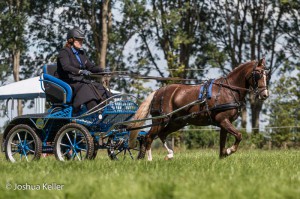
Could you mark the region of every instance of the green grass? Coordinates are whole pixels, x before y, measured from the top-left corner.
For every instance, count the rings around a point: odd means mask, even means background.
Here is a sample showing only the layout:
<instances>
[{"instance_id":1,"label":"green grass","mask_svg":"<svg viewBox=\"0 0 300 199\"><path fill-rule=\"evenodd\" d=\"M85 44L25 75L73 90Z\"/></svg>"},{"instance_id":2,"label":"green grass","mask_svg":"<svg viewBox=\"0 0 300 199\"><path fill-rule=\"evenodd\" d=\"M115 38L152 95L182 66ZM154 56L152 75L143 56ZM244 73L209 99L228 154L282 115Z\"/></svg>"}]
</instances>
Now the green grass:
<instances>
[{"instance_id":1,"label":"green grass","mask_svg":"<svg viewBox=\"0 0 300 199\"><path fill-rule=\"evenodd\" d=\"M134 198L139 199L162 198L182 198L186 199L193 198L198 199L207 198L211 199L216 198L240 199L247 198L253 199L258 198L269 199L282 198L300 198L300 151L293 150L289 151L261 151L257 150L241 151L220 161L216 150L199 150L197 151L184 151L175 153L175 158L170 161L163 160L165 152L154 151L153 162L141 161L131 161L127 159L123 161L110 161L105 154L98 154L97 160L81 162L59 162L50 157L44 158L37 162L12 164L6 161L4 155L0 155L0 198L84 198L121 199ZM55 183L64 185L62 190L11 190L6 189L6 183L10 183L13 187L17 184L32 184L42 186L43 183Z\"/></svg>"}]
</instances>

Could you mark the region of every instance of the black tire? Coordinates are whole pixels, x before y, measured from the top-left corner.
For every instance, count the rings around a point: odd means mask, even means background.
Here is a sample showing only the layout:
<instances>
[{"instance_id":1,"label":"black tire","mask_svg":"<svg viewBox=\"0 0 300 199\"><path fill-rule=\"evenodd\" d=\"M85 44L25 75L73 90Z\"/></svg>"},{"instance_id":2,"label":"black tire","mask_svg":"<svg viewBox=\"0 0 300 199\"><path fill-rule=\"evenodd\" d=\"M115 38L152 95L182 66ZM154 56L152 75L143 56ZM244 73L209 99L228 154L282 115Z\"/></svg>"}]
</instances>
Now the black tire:
<instances>
[{"instance_id":1,"label":"black tire","mask_svg":"<svg viewBox=\"0 0 300 199\"><path fill-rule=\"evenodd\" d=\"M115 160L124 159L127 157L131 158L132 160L136 159L140 159L141 153L141 151L144 145L144 141L143 137L142 137L135 141L137 142L135 149L130 149L128 146L128 139L114 141L112 138L108 140L108 150L107 148L108 155L111 160Z\"/></svg>"},{"instance_id":2,"label":"black tire","mask_svg":"<svg viewBox=\"0 0 300 199\"><path fill-rule=\"evenodd\" d=\"M55 137L54 142L54 152L56 159L60 161L71 160L77 160L79 161L93 158L94 150L94 143L93 138L85 127L79 124L74 123L70 123L65 125L60 129Z\"/></svg>"},{"instance_id":3,"label":"black tire","mask_svg":"<svg viewBox=\"0 0 300 199\"><path fill-rule=\"evenodd\" d=\"M13 162L17 162L39 160L41 156L42 150L42 143L40 138L30 126L23 124L19 124L12 128L7 135L5 139L4 148L5 146L5 155L7 160ZM18 154L20 155L18 159Z\"/></svg>"}]
</instances>

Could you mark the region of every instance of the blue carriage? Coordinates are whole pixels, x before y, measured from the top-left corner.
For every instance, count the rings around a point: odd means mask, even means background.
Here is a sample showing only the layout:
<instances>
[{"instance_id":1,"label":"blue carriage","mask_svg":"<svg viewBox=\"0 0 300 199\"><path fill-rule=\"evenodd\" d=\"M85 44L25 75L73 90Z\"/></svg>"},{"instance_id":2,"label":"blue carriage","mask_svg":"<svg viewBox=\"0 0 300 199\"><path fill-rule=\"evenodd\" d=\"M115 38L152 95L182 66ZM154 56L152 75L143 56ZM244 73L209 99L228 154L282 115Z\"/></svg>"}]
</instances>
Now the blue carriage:
<instances>
[{"instance_id":1,"label":"blue carriage","mask_svg":"<svg viewBox=\"0 0 300 199\"><path fill-rule=\"evenodd\" d=\"M7 159L12 162L38 160L42 154L54 154L56 158L61 161L68 160L77 160L92 159L96 157L98 149L105 149L111 159L118 159L120 154L124 155L128 154L132 159L138 153L143 141L146 132L140 131L137 140L137 149L129 149L128 144L129 132L123 123L131 120L139 106L133 101L134 97L126 94L115 95L88 111L84 105L76 116L73 113L72 100L72 90L69 85L56 77L56 65L45 65L43 68L43 73L40 80L43 89L46 95L46 99L49 104L49 108L47 112L42 114L34 114L18 116L11 121L4 131L2 147Z\"/></svg>"}]
</instances>

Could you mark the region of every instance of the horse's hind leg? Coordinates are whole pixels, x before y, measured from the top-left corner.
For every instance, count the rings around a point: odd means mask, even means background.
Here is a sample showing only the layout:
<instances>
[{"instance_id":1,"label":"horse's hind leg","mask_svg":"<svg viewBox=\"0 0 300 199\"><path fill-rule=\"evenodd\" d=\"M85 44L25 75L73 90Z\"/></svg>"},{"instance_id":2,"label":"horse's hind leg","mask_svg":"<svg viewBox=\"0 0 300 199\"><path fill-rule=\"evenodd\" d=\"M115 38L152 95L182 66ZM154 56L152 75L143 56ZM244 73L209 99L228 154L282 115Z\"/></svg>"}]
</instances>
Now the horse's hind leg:
<instances>
[{"instance_id":1,"label":"horse's hind leg","mask_svg":"<svg viewBox=\"0 0 300 199\"><path fill-rule=\"evenodd\" d=\"M220 123L221 129L221 137L220 142L221 140L223 135L225 137L224 146L223 145L221 146L221 142L220 145L220 147L222 147L222 148L226 146L225 145L226 138L224 134L226 132L230 133L231 134L235 137L235 141L233 145L229 148L226 149L226 151L222 151L226 148L222 149L220 148L220 151L223 155L223 153L227 155L231 155L233 153L237 151L239 144L240 143L242 139L242 135L231 123L228 119L226 119ZM222 133L222 131L226 131ZM221 156L224 157L224 156L225 155Z\"/></svg>"}]
</instances>

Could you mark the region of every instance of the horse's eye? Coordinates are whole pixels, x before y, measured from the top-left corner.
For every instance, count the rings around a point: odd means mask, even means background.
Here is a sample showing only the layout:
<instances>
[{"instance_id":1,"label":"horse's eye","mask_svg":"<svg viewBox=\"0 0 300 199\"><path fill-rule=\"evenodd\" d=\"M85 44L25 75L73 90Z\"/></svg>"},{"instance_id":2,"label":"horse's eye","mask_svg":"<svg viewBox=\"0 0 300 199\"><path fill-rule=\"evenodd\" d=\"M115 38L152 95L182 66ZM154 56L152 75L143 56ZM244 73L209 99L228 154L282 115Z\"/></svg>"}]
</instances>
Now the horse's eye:
<instances>
[{"instance_id":1,"label":"horse's eye","mask_svg":"<svg viewBox=\"0 0 300 199\"><path fill-rule=\"evenodd\" d=\"M261 79L261 74L259 73L254 73L254 77L255 81L259 81L257 80Z\"/></svg>"}]
</instances>

